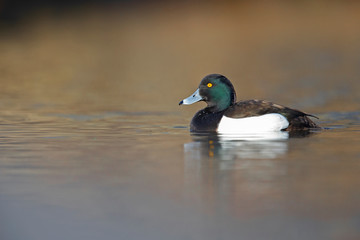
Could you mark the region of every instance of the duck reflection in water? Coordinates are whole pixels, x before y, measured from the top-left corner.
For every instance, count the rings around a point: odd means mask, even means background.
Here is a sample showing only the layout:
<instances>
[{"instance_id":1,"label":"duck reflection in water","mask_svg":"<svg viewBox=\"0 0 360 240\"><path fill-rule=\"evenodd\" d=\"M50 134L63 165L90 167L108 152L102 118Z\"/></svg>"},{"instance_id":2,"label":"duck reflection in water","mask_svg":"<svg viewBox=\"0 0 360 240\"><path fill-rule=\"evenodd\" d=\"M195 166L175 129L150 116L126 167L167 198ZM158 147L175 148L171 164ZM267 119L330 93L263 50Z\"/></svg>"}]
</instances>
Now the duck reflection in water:
<instances>
[{"instance_id":1,"label":"duck reflection in water","mask_svg":"<svg viewBox=\"0 0 360 240\"><path fill-rule=\"evenodd\" d=\"M193 140L192 142L184 144L184 149L186 157L193 160L200 160L204 158L215 158L219 160L232 160L248 158L249 159L260 159L275 158L286 155L288 151L289 138L298 138L311 136L314 132L312 131L292 131L290 132L284 131L278 132L268 132L252 134L232 134L200 133L192 134Z\"/></svg>"},{"instance_id":2,"label":"duck reflection in water","mask_svg":"<svg viewBox=\"0 0 360 240\"><path fill-rule=\"evenodd\" d=\"M264 205L263 201L272 197L281 195L281 186L282 180L288 173L288 164L287 157L289 150L289 146L292 141L288 138L310 136L311 132L274 132L254 135L229 135L207 134L192 134L193 140L194 141L184 144L184 193L186 198L193 204L198 204L202 207L205 201L208 206L217 206L224 211L241 216L256 213L259 207ZM217 207L211 208L207 209L212 212L219 211ZM277 204L275 197L274 204Z\"/></svg>"}]
</instances>

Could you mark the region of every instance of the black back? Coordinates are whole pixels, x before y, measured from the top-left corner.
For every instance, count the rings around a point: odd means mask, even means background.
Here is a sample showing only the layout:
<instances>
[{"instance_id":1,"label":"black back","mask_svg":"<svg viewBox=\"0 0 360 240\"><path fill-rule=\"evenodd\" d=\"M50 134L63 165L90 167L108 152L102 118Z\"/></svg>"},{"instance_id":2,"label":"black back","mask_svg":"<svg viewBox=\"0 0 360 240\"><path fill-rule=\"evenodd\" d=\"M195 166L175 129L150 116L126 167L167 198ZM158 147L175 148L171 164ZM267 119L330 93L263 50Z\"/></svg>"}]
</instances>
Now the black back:
<instances>
[{"instance_id":1,"label":"black back","mask_svg":"<svg viewBox=\"0 0 360 240\"><path fill-rule=\"evenodd\" d=\"M286 130L292 130L310 128L320 128L312 120L308 118L308 116L317 118L315 116L302 112L298 110L289 108L284 106L267 101L263 100L248 100L244 101L241 101L234 104L227 109L224 114L226 117L235 118L243 118L247 117L258 116L270 113L278 113L286 117L289 122L289 126Z\"/></svg>"}]
</instances>

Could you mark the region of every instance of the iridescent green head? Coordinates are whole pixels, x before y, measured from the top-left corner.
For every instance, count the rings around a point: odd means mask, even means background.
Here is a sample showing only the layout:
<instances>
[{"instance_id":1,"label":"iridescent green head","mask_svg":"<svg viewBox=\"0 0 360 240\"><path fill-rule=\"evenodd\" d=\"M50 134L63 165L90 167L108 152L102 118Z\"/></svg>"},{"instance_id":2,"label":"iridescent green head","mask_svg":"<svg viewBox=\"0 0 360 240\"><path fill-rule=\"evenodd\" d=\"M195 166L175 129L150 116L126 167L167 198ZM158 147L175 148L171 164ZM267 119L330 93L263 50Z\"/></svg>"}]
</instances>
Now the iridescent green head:
<instances>
[{"instance_id":1,"label":"iridescent green head","mask_svg":"<svg viewBox=\"0 0 360 240\"><path fill-rule=\"evenodd\" d=\"M186 105L194 103L200 101L204 101L207 103L208 107L212 112L216 112L224 110L236 102L236 94L233 86L229 80L225 76L218 74L211 74L203 78L200 84L198 89L189 97L181 101L179 105L185 104Z\"/></svg>"}]
</instances>

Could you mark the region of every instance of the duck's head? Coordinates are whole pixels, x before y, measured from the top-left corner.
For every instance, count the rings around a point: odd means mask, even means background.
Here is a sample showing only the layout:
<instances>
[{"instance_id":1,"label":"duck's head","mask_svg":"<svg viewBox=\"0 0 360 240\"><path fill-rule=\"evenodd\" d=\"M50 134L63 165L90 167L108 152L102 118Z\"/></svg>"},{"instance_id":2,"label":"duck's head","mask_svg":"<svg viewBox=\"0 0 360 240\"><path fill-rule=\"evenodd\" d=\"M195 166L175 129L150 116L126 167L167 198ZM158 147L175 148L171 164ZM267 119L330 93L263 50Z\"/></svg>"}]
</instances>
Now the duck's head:
<instances>
[{"instance_id":1,"label":"duck's head","mask_svg":"<svg viewBox=\"0 0 360 240\"><path fill-rule=\"evenodd\" d=\"M204 101L207 103L208 107L211 111L216 112L224 110L236 102L236 94L234 88L232 84L225 76L218 74L210 74L203 78L198 88L192 95L185 99L180 102L179 105L189 105L199 101Z\"/></svg>"}]
</instances>

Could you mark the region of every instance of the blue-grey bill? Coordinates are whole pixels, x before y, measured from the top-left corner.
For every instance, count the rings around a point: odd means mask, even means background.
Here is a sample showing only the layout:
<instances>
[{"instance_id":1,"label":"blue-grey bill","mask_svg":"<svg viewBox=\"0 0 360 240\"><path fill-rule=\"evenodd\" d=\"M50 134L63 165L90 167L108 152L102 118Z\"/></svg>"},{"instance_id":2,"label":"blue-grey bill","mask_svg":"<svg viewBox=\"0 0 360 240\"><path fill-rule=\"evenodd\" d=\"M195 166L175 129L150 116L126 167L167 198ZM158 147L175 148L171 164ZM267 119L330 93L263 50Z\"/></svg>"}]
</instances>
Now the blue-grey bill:
<instances>
[{"instance_id":1,"label":"blue-grey bill","mask_svg":"<svg viewBox=\"0 0 360 240\"><path fill-rule=\"evenodd\" d=\"M183 105L189 105L202 100L202 98L199 93L199 89L197 89L192 95L185 99L180 102L179 105L185 104Z\"/></svg>"}]
</instances>

